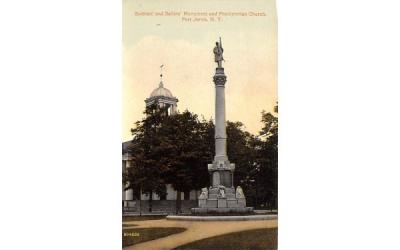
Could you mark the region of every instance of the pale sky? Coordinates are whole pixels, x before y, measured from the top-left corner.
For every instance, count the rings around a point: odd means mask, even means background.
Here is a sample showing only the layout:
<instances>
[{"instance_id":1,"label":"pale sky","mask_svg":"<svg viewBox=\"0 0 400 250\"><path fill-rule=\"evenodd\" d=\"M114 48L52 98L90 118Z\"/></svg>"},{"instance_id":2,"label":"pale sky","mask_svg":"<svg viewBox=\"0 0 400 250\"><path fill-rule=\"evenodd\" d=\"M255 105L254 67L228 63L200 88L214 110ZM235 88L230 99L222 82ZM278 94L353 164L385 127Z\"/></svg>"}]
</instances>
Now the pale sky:
<instances>
[{"instance_id":1,"label":"pale sky","mask_svg":"<svg viewBox=\"0 0 400 250\"><path fill-rule=\"evenodd\" d=\"M142 119L145 106L144 101L159 84L160 65L164 64L163 75L164 87L170 90L174 96L179 99L178 110L182 111L186 109L199 115L203 115L207 120L214 117L215 91L212 79L216 66L214 59L213 49L217 40L221 37L224 50L224 66L227 79L225 87L226 103L226 120L243 122L247 131L256 134L261 130L261 110L271 111L277 100L277 31L275 0L218 0L205 0L201 1L193 0L180 1L176 0L163 1L159 0L123 0L123 141L130 140L131 136L130 130L136 121ZM160 11L188 12L264 12L267 16L223 16L221 21L211 22L182 22L182 16L135 16L135 12L162 12Z\"/></svg>"}]
</instances>

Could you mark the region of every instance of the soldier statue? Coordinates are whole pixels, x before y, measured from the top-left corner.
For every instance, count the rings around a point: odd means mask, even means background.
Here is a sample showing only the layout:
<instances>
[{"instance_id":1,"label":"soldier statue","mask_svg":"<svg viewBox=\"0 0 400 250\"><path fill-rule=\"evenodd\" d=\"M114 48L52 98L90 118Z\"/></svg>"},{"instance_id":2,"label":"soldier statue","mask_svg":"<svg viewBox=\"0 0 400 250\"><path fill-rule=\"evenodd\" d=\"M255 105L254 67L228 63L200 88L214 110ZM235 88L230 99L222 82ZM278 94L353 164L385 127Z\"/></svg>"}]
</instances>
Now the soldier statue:
<instances>
[{"instance_id":1,"label":"soldier statue","mask_svg":"<svg viewBox=\"0 0 400 250\"><path fill-rule=\"evenodd\" d=\"M223 51L221 39L220 37L220 43L216 42L216 45L213 51L215 56L215 62L217 63L218 67L218 68L222 68L222 61L224 61L223 55Z\"/></svg>"}]
</instances>

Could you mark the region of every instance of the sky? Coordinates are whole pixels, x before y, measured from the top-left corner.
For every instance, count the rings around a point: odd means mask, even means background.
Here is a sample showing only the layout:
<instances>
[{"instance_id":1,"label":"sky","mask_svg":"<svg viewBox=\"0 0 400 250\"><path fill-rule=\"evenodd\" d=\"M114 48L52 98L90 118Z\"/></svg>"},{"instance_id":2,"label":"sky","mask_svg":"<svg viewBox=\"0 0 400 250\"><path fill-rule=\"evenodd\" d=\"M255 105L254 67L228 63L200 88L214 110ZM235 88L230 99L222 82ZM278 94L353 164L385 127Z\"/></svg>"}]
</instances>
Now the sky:
<instances>
[{"instance_id":1,"label":"sky","mask_svg":"<svg viewBox=\"0 0 400 250\"><path fill-rule=\"evenodd\" d=\"M246 130L256 135L262 127L261 118L261 110L272 112L277 100L277 30L275 0L255 0L251 1L241 0L219 0L217 5L215 0L188 0L184 1L174 0L165 1L159 0L123 0L123 39L122 43L123 65L123 120L122 137L123 141L132 139L130 131L135 122L142 119L145 106L144 101L160 83L160 65L164 65L163 72L164 87L168 89L179 99L178 110L188 110L208 120L214 117L215 87L212 80L216 66L212 50L221 36L225 62L223 64L227 78L225 87L226 109L226 119L232 121L242 121ZM207 17L207 21L193 21L194 16L185 16L193 19L189 22L182 19L184 11L188 12L217 13L220 18L219 22L214 16L214 23ZM247 13L247 16L226 16L233 12ZM167 12L180 12L182 16L166 16ZM262 16L250 16L251 13L263 13ZM143 12L154 14L151 16L142 16ZM164 16L155 16L156 13L164 12Z\"/></svg>"}]
</instances>

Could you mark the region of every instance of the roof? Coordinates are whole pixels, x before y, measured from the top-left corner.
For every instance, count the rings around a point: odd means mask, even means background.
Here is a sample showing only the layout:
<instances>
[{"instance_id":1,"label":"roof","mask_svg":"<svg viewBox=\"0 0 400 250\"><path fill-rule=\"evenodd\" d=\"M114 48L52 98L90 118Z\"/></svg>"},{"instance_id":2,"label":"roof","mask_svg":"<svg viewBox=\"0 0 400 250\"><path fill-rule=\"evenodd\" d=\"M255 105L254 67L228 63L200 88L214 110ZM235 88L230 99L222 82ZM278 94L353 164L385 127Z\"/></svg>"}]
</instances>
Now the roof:
<instances>
[{"instance_id":1,"label":"roof","mask_svg":"<svg viewBox=\"0 0 400 250\"><path fill-rule=\"evenodd\" d=\"M173 98L173 96L171 92L171 91L166 88L165 89L162 82L160 82L159 87L152 91L152 94L151 92L150 97L162 96L165 97Z\"/></svg>"},{"instance_id":2,"label":"roof","mask_svg":"<svg viewBox=\"0 0 400 250\"><path fill-rule=\"evenodd\" d=\"M123 154L127 152L129 147L130 147L134 144L133 143L132 141L125 141L127 142L123 142L122 145L122 152Z\"/></svg>"}]
</instances>

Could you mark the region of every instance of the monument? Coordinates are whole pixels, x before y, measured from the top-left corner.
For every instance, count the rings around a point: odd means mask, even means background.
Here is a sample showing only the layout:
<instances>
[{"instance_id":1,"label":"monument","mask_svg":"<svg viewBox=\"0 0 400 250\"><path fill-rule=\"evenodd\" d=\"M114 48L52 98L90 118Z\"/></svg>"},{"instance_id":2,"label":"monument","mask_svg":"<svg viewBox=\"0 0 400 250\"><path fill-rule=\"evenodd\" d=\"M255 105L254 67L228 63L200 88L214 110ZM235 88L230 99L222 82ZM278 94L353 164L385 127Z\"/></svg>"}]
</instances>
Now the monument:
<instances>
[{"instance_id":1,"label":"monument","mask_svg":"<svg viewBox=\"0 0 400 250\"><path fill-rule=\"evenodd\" d=\"M226 76L221 62L224 61L221 37L219 43L217 42L213 51L217 65L216 71L213 78L216 92L215 105L215 156L213 162L207 166L210 176L210 188L203 188L198 200L198 208L192 208L192 213L209 213L248 212L252 211L253 207L246 207L246 200L242 188L239 186L235 189L233 181L233 176L235 168L235 164L230 162L227 155L226 145L227 141L225 113L225 90Z\"/></svg>"}]
</instances>

